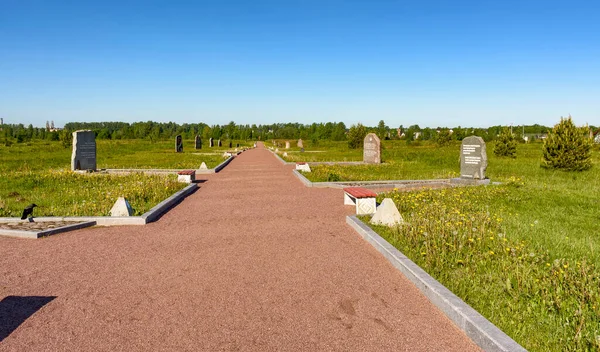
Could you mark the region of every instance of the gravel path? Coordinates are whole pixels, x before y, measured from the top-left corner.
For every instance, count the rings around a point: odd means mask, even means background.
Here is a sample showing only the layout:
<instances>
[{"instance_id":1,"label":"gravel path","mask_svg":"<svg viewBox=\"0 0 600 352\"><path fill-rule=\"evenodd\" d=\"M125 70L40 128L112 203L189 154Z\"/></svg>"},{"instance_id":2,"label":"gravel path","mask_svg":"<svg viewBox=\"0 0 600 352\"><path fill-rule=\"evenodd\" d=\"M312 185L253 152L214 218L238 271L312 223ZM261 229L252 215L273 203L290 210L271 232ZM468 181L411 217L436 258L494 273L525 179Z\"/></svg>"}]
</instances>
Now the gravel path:
<instances>
[{"instance_id":1,"label":"gravel path","mask_svg":"<svg viewBox=\"0 0 600 352\"><path fill-rule=\"evenodd\" d=\"M343 206L342 190L305 188L291 173L292 166L282 166L271 153L260 147L242 154L219 174L199 176L207 180L200 189L156 222L145 226L95 228L75 231L37 240L0 238L0 351L333 351L467 351L479 349L377 252L344 223L353 208Z\"/></svg>"}]
</instances>

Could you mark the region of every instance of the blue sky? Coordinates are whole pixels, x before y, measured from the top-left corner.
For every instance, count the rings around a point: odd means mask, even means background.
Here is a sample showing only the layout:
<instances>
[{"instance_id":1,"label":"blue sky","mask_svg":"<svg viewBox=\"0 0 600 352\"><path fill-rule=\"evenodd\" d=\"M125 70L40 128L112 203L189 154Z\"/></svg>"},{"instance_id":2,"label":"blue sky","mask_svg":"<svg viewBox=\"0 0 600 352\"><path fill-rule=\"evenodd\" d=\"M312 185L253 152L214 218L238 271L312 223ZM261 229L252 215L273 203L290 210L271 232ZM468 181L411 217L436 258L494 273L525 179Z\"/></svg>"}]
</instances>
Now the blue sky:
<instances>
[{"instance_id":1,"label":"blue sky","mask_svg":"<svg viewBox=\"0 0 600 352\"><path fill-rule=\"evenodd\" d=\"M39 127L53 119L58 127L69 121L147 121L203 122L211 124L250 123L342 121L349 125L359 122L372 126L382 119L390 126L418 124L422 126L487 126L501 124L555 124L561 116L572 115L576 123L600 125L600 2L592 1L326 1L52 1L0 0L0 116L8 123L31 123Z\"/></svg>"}]
</instances>

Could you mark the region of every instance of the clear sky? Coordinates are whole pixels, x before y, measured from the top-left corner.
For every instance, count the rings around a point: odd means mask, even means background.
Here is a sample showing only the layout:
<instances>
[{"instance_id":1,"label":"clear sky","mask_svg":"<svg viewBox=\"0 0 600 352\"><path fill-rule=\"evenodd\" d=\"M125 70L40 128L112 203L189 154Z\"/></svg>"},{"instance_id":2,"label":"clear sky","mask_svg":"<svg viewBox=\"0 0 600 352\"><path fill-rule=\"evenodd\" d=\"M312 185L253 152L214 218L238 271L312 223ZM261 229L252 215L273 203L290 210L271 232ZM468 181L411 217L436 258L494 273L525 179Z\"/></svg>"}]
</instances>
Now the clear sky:
<instances>
[{"instance_id":1,"label":"clear sky","mask_svg":"<svg viewBox=\"0 0 600 352\"><path fill-rule=\"evenodd\" d=\"M8 123L43 125L53 119L58 127L69 121L145 121L204 122L208 124L294 122L306 123L332 121L376 125L381 118L390 126L418 124L422 127L487 126L501 124L555 124L561 116L572 115L576 124L600 125L600 1L486 1L352 1L307 0L251 1L100 1L0 0L0 116Z\"/></svg>"}]
</instances>

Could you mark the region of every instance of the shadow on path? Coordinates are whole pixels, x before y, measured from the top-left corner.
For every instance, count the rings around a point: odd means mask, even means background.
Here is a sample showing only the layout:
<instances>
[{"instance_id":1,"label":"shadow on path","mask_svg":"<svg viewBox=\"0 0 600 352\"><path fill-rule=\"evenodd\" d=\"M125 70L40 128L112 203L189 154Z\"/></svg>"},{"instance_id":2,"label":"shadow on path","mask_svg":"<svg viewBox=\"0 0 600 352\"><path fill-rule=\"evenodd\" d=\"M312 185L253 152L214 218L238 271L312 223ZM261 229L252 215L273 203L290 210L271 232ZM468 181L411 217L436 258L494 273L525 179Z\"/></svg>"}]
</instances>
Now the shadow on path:
<instances>
[{"instance_id":1,"label":"shadow on path","mask_svg":"<svg viewBox=\"0 0 600 352\"><path fill-rule=\"evenodd\" d=\"M45 305L55 299L55 296L6 296L0 303L0 342L4 340L7 337L26 320Z\"/></svg>"}]
</instances>

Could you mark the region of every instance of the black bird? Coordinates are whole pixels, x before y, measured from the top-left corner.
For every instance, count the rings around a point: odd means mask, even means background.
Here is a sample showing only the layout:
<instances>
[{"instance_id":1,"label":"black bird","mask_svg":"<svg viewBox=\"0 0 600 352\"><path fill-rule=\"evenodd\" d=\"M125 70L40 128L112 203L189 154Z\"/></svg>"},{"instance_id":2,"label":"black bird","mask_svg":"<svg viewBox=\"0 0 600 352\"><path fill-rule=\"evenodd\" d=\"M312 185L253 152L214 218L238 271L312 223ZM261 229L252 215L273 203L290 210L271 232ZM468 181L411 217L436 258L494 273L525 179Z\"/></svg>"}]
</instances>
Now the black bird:
<instances>
[{"instance_id":1,"label":"black bird","mask_svg":"<svg viewBox=\"0 0 600 352\"><path fill-rule=\"evenodd\" d=\"M31 203L33 204L31 204L24 208L23 213L21 219L23 220L27 219L28 216L33 214L33 209L38 205Z\"/></svg>"}]
</instances>

